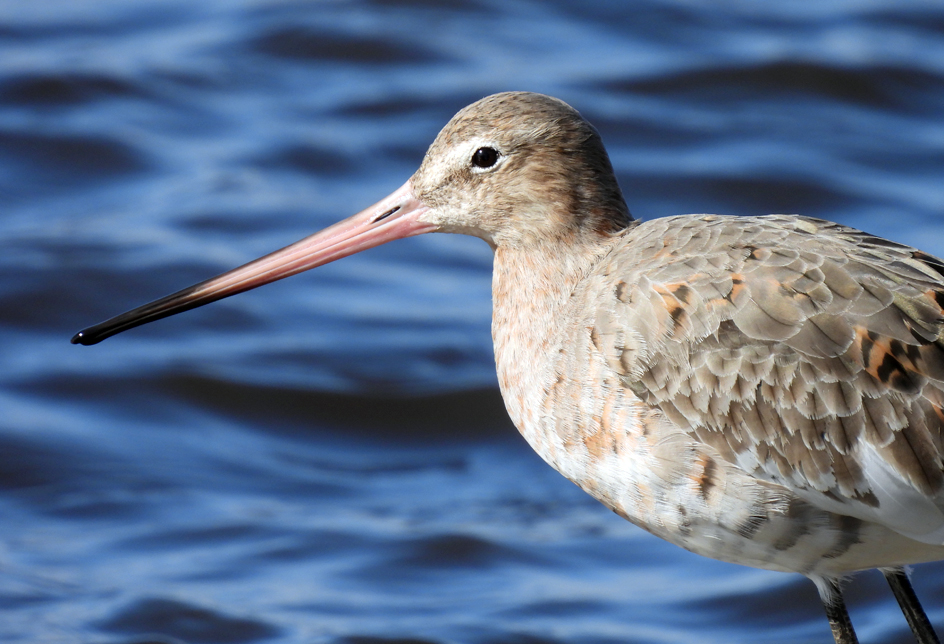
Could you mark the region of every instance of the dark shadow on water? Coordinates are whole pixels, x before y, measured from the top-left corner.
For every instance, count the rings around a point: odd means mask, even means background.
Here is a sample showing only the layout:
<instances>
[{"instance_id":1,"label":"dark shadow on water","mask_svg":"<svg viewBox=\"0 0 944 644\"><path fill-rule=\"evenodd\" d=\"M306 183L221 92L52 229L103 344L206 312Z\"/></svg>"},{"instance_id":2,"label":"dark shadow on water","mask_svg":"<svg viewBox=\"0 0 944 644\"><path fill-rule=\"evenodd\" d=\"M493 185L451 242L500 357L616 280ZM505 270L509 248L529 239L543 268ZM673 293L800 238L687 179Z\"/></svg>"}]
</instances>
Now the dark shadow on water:
<instances>
[{"instance_id":1,"label":"dark shadow on water","mask_svg":"<svg viewBox=\"0 0 944 644\"><path fill-rule=\"evenodd\" d=\"M100 623L99 628L107 632L130 634L152 634L165 635L196 644L238 644L264 641L278 636L281 632L278 628L261 621L229 616L213 610L170 599L153 598L138 601L120 611L114 616Z\"/></svg>"},{"instance_id":2,"label":"dark shadow on water","mask_svg":"<svg viewBox=\"0 0 944 644\"><path fill-rule=\"evenodd\" d=\"M459 439L492 437L515 432L498 391L490 389L455 392L427 396L387 398L357 394L329 393L228 382L191 376L163 379L156 385L169 394L222 415L255 422L267 428L309 427L314 417L321 426L338 426L384 437L396 437L397 441L413 439L422 440L433 438L446 442Z\"/></svg>"},{"instance_id":3,"label":"dark shadow on water","mask_svg":"<svg viewBox=\"0 0 944 644\"><path fill-rule=\"evenodd\" d=\"M0 86L0 103L35 107L72 106L112 98L144 98L149 95L135 84L122 80L118 77L101 74L63 74L32 74L11 78Z\"/></svg>"},{"instance_id":4,"label":"dark shadow on water","mask_svg":"<svg viewBox=\"0 0 944 644\"><path fill-rule=\"evenodd\" d=\"M941 76L913 68L882 66L858 68L831 66L796 60L783 60L754 66L717 68L691 71L649 79L617 81L606 84L609 91L656 95L697 96L702 100L745 100L752 97L767 100L814 97L885 109L914 109L922 104L911 93L939 97L944 81Z\"/></svg>"},{"instance_id":5,"label":"dark shadow on water","mask_svg":"<svg viewBox=\"0 0 944 644\"><path fill-rule=\"evenodd\" d=\"M309 62L325 61L383 65L393 65L407 63L433 62L435 58L429 51L421 46L400 44L386 38L370 38L354 35L341 36L335 32L318 31L299 26L290 26L276 29L256 39L252 46L257 52L278 58Z\"/></svg>"}]
</instances>

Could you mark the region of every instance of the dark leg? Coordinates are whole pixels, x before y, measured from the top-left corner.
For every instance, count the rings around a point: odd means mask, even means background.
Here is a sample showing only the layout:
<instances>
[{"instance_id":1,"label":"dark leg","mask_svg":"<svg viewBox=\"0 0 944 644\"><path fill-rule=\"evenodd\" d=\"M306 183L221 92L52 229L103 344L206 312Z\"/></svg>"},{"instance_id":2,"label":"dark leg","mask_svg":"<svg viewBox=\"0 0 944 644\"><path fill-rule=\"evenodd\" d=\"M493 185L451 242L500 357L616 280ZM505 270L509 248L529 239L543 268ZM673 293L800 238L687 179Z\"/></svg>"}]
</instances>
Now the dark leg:
<instances>
[{"instance_id":1,"label":"dark leg","mask_svg":"<svg viewBox=\"0 0 944 644\"><path fill-rule=\"evenodd\" d=\"M858 640L847 611L837 579L820 577L810 577L816 585L825 609L836 644L858 644Z\"/></svg>"},{"instance_id":2,"label":"dark leg","mask_svg":"<svg viewBox=\"0 0 944 644\"><path fill-rule=\"evenodd\" d=\"M919 644L941 644L915 593L906 573L903 568L889 568L882 571L890 586L907 621Z\"/></svg>"}]
</instances>

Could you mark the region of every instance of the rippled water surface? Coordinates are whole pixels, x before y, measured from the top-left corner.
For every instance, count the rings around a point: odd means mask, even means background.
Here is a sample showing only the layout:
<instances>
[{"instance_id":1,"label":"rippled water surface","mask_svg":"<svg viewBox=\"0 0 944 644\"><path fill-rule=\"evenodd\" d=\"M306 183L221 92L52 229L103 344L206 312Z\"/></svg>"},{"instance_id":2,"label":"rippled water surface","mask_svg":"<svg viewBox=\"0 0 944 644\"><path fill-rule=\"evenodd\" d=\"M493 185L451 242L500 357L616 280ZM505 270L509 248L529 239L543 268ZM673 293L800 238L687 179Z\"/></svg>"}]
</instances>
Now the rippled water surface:
<instances>
[{"instance_id":1,"label":"rippled water surface","mask_svg":"<svg viewBox=\"0 0 944 644\"><path fill-rule=\"evenodd\" d=\"M0 4L0 640L12 642L304 642L340 644L762 642L830 642L814 587L803 578L707 561L658 540L614 516L542 463L510 426L497 391L489 334L491 251L478 240L436 234L400 242L87 348L68 345L70 334L89 324L278 248L376 201L409 177L438 130L459 107L492 92L521 88L556 95L576 106L603 134L631 209L642 219L689 212L744 214L795 212L836 220L944 255L944 7L937 1L704 2L657 0L623 3L433 0L354 2L48 0ZM878 573L862 574L847 594L863 642L908 642L907 627ZM944 625L944 565L919 565L914 582L936 624Z\"/></svg>"}]
</instances>

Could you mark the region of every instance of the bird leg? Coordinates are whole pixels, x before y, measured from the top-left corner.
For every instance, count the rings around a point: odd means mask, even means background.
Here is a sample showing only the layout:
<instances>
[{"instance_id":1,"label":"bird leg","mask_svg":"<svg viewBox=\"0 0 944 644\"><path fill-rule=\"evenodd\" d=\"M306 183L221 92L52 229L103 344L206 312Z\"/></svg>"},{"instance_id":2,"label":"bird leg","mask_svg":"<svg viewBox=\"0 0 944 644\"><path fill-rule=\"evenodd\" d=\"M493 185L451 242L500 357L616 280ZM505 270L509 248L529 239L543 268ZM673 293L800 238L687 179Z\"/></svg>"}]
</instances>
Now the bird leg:
<instances>
[{"instance_id":1,"label":"bird leg","mask_svg":"<svg viewBox=\"0 0 944 644\"><path fill-rule=\"evenodd\" d=\"M917 597L906 572L902 567L895 568L883 568L882 572L888 582L899 605L916 639L919 644L941 644L928 618Z\"/></svg>"},{"instance_id":2,"label":"bird leg","mask_svg":"<svg viewBox=\"0 0 944 644\"><path fill-rule=\"evenodd\" d=\"M852 624L841 593L838 579L823 577L811 576L810 578L816 585L825 609L836 644L858 644L858 640Z\"/></svg>"}]
</instances>

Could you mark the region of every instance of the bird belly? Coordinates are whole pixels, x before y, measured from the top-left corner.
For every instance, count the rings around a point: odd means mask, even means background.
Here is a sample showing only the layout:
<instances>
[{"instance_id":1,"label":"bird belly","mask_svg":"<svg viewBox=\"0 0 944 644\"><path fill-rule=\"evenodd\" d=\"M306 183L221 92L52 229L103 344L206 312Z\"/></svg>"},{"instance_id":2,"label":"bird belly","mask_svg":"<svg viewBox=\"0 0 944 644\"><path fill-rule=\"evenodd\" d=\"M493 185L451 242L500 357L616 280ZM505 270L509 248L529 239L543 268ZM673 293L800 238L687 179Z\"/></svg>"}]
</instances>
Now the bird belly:
<instances>
[{"instance_id":1,"label":"bird belly","mask_svg":"<svg viewBox=\"0 0 944 644\"><path fill-rule=\"evenodd\" d=\"M835 575L868 568L906 565L944 558L944 547L917 542L878 524L821 509L778 485L758 480L723 462L682 436L663 433L654 442L629 430L620 438L609 436L605 441L606 452L601 453L598 432L588 432L587 440L555 444L544 435L542 457L573 482L617 514L657 536L694 553L722 561L777 571Z\"/></svg>"},{"instance_id":2,"label":"bird belly","mask_svg":"<svg viewBox=\"0 0 944 644\"><path fill-rule=\"evenodd\" d=\"M758 479L722 459L711 447L695 441L659 411L644 404L596 359L583 363L594 375L583 380L599 384L592 387L578 387L561 375L529 387L530 395L521 389L504 392L509 411L525 439L546 462L617 514L653 534L690 551L714 559L766 569L807 574L837 574L875 567L903 565L944 558L944 547L917 542L876 523L822 509L780 485ZM543 370L561 374L561 368Z\"/></svg>"}]
</instances>

